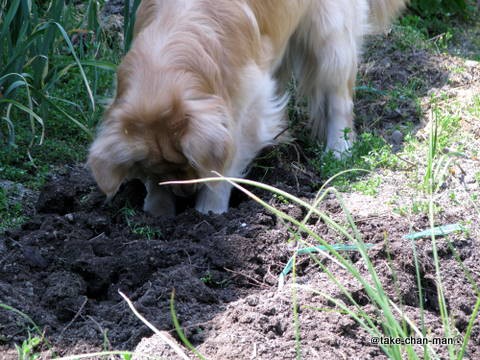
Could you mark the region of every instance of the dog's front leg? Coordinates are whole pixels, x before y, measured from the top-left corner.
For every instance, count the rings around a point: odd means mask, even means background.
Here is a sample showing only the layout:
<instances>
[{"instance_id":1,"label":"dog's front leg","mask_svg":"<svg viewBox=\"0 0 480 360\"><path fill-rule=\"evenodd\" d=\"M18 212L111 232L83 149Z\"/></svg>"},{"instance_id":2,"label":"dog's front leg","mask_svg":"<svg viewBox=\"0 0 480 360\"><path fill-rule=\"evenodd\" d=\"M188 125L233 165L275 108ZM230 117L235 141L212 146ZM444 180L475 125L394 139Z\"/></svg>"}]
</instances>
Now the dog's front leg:
<instances>
[{"instance_id":1,"label":"dog's front leg","mask_svg":"<svg viewBox=\"0 0 480 360\"><path fill-rule=\"evenodd\" d=\"M196 210L202 213L207 214L211 212L215 214L219 214L223 213L227 211L229 206L229 201L232 188L232 185L225 181L223 181L216 183L211 183L202 187L197 196L196 203Z\"/></svg>"},{"instance_id":2,"label":"dog's front leg","mask_svg":"<svg viewBox=\"0 0 480 360\"><path fill-rule=\"evenodd\" d=\"M170 190L166 187L159 185L157 181L153 179L149 178L144 182L146 187L147 193L144 203L143 210L148 213L154 216L175 216L175 201L174 196Z\"/></svg>"},{"instance_id":3,"label":"dog's front leg","mask_svg":"<svg viewBox=\"0 0 480 360\"><path fill-rule=\"evenodd\" d=\"M340 157L345 154L347 154L351 147L355 138L353 119L353 103L351 94L351 90L347 86L338 88L336 91L331 92L327 97L327 134L326 149L332 151L336 157Z\"/></svg>"}]
</instances>

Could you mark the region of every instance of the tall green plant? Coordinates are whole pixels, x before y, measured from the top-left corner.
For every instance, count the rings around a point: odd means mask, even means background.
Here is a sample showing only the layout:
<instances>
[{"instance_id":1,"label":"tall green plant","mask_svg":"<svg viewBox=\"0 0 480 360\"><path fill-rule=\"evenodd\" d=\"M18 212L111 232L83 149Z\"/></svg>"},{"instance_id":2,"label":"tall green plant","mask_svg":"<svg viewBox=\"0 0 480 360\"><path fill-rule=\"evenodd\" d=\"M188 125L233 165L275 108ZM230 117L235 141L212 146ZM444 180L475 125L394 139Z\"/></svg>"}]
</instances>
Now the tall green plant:
<instances>
[{"instance_id":1,"label":"tall green plant","mask_svg":"<svg viewBox=\"0 0 480 360\"><path fill-rule=\"evenodd\" d=\"M39 143L43 142L44 127L52 112L57 112L77 125L90 136L90 131L86 125L95 108L95 100L84 69L84 65L95 66L114 70L114 65L105 62L81 61L64 25L67 11L71 12L71 7L66 6L65 0L52 0L41 2L26 0L0 0L0 92L0 114L3 121L7 124L8 140L11 145L15 140L13 134L16 122L20 117L12 118L12 109L27 113L32 128L31 145L38 136L36 128L41 127ZM73 72L81 77L84 88L84 95L88 100L89 111L73 115L68 109L68 105L80 106L69 99L52 98L51 93L65 75ZM88 10L89 25L98 30L97 18L93 12L98 10L97 2L91 1Z\"/></svg>"},{"instance_id":2,"label":"tall green plant","mask_svg":"<svg viewBox=\"0 0 480 360\"><path fill-rule=\"evenodd\" d=\"M140 4L141 0L125 0L124 3L124 51L126 52L130 49L131 43L133 39L133 33L136 17L136 12Z\"/></svg>"}]
</instances>

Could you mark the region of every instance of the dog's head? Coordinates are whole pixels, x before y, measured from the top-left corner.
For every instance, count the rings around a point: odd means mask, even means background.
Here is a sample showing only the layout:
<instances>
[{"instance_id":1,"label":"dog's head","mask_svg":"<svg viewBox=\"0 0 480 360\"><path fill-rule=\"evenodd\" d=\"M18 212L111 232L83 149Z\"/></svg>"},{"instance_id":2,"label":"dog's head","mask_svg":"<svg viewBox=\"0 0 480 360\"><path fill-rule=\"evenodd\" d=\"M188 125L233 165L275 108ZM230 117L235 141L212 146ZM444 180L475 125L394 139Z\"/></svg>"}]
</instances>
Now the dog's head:
<instances>
[{"instance_id":1,"label":"dog's head","mask_svg":"<svg viewBox=\"0 0 480 360\"><path fill-rule=\"evenodd\" d=\"M198 96L193 97L183 91L167 89L161 94L151 93L144 89L134 88L125 91L119 91L115 101L107 112L100 130L90 149L88 164L100 189L110 198L114 195L125 178L152 178L158 181L181 180L210 176L212 170L222 173L230 158L232 150L232 141L229 129L230 118L226 106L221 98L211 95ZM178 195L193 192L183 187L176 187L171 190Z\"/></svg>"}]
</instances>

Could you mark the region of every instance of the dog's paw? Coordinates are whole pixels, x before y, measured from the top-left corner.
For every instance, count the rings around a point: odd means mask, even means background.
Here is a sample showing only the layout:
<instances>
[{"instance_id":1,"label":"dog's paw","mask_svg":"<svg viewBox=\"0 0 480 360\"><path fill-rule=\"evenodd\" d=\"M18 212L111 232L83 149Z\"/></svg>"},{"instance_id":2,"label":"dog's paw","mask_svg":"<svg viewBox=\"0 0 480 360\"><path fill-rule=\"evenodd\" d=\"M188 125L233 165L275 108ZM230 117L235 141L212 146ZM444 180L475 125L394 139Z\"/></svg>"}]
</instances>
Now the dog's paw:
<instances>
[{"instance_id":1,"label":"dog's paw","mask_svg":"<svg viewBox=\"0 0 480 360\"><path fill-rule=\"evenodd\" d=\"M332 144L327 144L326 148L326 152L331 151L335 157L335 158L340 159L351 155L352 142L347 140L342 139L338 141L337 141Z\"/></svg>"},{"instance_id":2,"label":"dog's paw","mask_svg":"<svg viewBox=\"0 0 480 360\"><path fill-rule=\"evenodd\" d=\"M350 131L346 132L345 131L339 136L329 136L327 140L326 151L331 151L336 158L339 159L346 157L351 156L351 149L356 137L354 132Z\"/></svg>"},{"instance_id":3,"label":"dog's paw","mask_svg":"<svg viewBox=\"0 0 480 360\"><path fill-rule=\"evenodd\" d=\"M230 187L220 186L215 186L213 189L205 185L199 192L197 196L195 209L203 214L207 214L211 212L215 214L219 214L224 213L228 211L229 200L230 196Z\"/></svg>"},{"instance_id":4,"label":"dog's paw","mask_svg":"<svg viewBox=\"0 0 480 360\"><path fill-rule=\"evenodd\" d=\"M156 191L152 191L148 192L144 202L143 210L147 213L153 216L175 216L175 200L173 194L163 189L157 189Z\"/></svg>"}]
</instances>

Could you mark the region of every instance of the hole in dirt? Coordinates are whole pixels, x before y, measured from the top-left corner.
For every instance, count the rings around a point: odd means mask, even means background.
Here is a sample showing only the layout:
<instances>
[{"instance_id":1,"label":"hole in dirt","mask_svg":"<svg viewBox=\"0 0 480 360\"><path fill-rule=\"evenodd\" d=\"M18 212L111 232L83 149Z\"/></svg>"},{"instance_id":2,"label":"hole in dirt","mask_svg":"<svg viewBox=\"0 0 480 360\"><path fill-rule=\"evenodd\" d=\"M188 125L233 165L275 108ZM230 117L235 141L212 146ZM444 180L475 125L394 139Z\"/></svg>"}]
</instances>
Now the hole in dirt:
<instances>
[{"instance_id":1,"label":"hole in dirt","mask_svg":"<svg viewBox=\"0 0 480 360\"><path fill-rule=\"evenodd\" d=\"M127 182L121 186L118 192L112 201L114 207L122 208L126 206L131 207L135 209L142 209L144 200L147 193L146 189L144 185L139 179L134 179Z\"/></svg>"},{"instance_id":2,"label":"hole in dirt","mask_svg":"<svg viewBox=\"0 0 480 360\"><path fill-rule=\"evenodd\" d=\"M86 285L86 295L89 299L93 299L101 301L108 299L108 290L110 285L118 280L118 274L108 270L106 265L104 268L98 268L99 264L95 264L94 262L80 262L75 264L72 270L82 277Z\"/></svg>"},{"instance_id":3,"label":"hole in dirt","mask_svg":"<svg viewBox=\"0 0 480 360\"><path fill-rule=\"evenodd\" d=\"M195 195L191 195L193 196L183 197L176 197L176 214L177 216L186 211L187 209L192 208L195 206Z\"/></svg>"},{"instance_id":4,"label":"hole in dirt","mask_svg":"<svg viewBox=\"0 0 480 360\"><path fill-rule=\"evenodd\" d=\"M266 181L266 177L270 178L272 183L284 182L297 188L299 180L298 176L294 175L290 170L286 171L282 168L278 166L279 158L275 155L277 153L270 148L265 148L258 156L248 173L247 179L263 182ZM120 203L127 204L134 208L142 209L144 200L147 193L142 181L137 179L133 179L122 185L119 192L115 197L115 201ZM175 197L176 211L176 216L180 215L188 209L195 207L196 194L186 197ZM243 203L251 198L239 189L233 188L231 193L229 205L230 208L237 208ZM258 193L258 190L261 194L263 190L255 189ZM311 181L309 177L307 181L309 185ZM254 187L248 187L251 189Z\"/></svg>"},{"instance_id":5,"label":"hole in dirt","mask_svg":"<svg viewBox=\"0 0 480 360\"><path fill-rule=\"evenodd\" d=\"M353 291L351 294L351 295L355 302L361 306L363 306L367 305L370 301L370 300L366 293L364 289L359 289L361 290Z\"/></svg>"},{"instance_id":6,"label":"hole in dirt","mask_svg":"<svg viewBox=\"0 0 480 360\"><path fill-rule=\"evenodd\" d=\"M109 283L103 281L94 274L89 273L81 274L87 285L86 291L86 295L89 299L93 299L101 301L103 300L107 300L108 294Z\"/></svg>"},{"instance_id":7,"label":"hole in dirt","mask_svg":"<svg viewBox=\"0 0 480 360\"><path fill-rule=\"evenodd\" d=\"M114 207L117 208L129 207L143 212L143 206L147 191L142 181L138 179L133 179L122 185L113 202ZM190 196L188 197L175 197L176 215L178 215L184 212L189 208L194 207L195 196Z\"/></svg>"},{"instance_id":8,"label":"hole in dirt","mask_svg":"<svg viewBox=\"0 0 480 360\"><path fill-rule=\"evenodd\" d=\"M434 279L422 277L421 282L423 290L424 299L424 303L425 309L431 311L439 313L439 307L437 287ZM448 308L448 303L447 306Z\"/></svg>"},{"instance_id":9,"label":"hole in dirt","mask_svg":"<svg viewBox=\"0 0 480 360\"><path fill-rule=\"evenodd\" d=\"M239 207L241 203L245 202L245 201L249 200L249 199L248 195L247 195L241 191L235 188L232 191L230 201L230 207L235 208Z\"/></svg>"}]
</instances>

